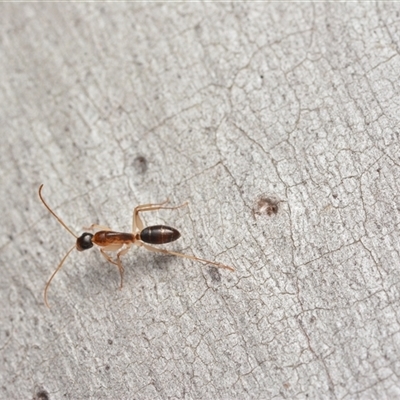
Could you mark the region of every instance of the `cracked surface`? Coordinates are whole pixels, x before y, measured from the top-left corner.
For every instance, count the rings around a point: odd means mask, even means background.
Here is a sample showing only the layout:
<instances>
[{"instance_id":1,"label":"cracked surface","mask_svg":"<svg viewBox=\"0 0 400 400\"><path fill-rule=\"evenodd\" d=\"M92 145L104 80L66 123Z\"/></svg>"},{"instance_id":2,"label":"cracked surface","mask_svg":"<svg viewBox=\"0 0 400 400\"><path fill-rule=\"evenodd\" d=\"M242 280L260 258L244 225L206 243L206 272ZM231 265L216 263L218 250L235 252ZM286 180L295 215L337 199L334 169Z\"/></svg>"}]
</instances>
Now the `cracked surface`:
<instances>
[{"instance_id":1,"label":"cracked surface","mask_svg":"<svg viewBox=\"0 0 400 400\"><path fill-rule=\"evenodd\" d=\"M0 16L0 52L2 144L0 148L1 205L0 256L2 275L0 282L0 398L186 398L190 399L267 398L314 398L355 399L400 397L400 247L399 235L400 187L400 86L398 76L400 68L400 17L395 4L320 3L316 4L204 4L2 4ZM170 199L172 204L191 203L186 209L144 216L147 224L168 224L179 229L183 238L168 247L236 267L235 273L136 249L124 256L125 287L118 291L119 272L95 251L72 254L50 288L51 311L45 308L41 297L45 282L73 240L50 216L37 199L37 188L44 182L47 200L76 233L93 222L128 232L134 205ZM279 200L278 213L254 212L260 196Z\"/></svg>"}]
</instances>

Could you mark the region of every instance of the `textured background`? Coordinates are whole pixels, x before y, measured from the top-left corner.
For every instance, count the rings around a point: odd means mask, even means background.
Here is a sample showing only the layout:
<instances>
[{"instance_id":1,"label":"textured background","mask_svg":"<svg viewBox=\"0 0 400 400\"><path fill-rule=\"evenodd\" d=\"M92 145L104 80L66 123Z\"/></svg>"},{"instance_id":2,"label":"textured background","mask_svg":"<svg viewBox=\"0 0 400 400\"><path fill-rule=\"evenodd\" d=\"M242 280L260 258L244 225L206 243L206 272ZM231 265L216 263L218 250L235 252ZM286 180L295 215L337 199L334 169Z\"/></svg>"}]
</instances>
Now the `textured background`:
<instances>
[{"instance_id":1,"label":"textured background","mask_svg":"<svg viewBox=\"0 0 400 400\"><path fill-rule=\"evenodd\" d=\"M400 6L388 3L314 4L228 4L0 4L0 178L1 184L0 279L0 398L101 399L132 398L242 399L253 398L324 398L339 399L400 398L400 246L399 242L400 178L399 136L400 128ZM43 182L45 198L75 232L92 223L106 224L118 230L129 230L134 205L171 199L173 205L189 200L189 208L147 215L148 223L167 223L180 229L184 237L168 247L235 266L235 273L134 248L125 258L125 288L118 291L119 272L94 250L82 254L73 252L49 289L50 310L46 309L42 299L44 284L74 240L39 203L36 191Z\"/></svg>"}]
</instances>

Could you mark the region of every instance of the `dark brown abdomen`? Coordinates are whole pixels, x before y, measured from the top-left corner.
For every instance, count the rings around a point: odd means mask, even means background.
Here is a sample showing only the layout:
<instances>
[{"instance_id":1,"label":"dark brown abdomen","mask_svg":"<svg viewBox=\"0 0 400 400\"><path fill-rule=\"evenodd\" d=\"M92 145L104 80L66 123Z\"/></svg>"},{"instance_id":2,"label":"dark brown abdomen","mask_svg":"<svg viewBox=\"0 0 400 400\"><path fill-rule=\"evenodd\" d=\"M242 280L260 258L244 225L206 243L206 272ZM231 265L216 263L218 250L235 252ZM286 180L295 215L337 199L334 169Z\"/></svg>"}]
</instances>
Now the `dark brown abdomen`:
<instances>
[{"instance_id":1,"label":"dark brown abdomen","mask_svg":"<svg viewBox=\"0 0 400 400\"><path fill-rule=\"evenodd\" d=\"M181 236L178 230L174 228L167 226L159 225L147 227L141 231L140 236L140 240L146 243L151 244L162 244L172 242L176 240Z\"/></svg>"}]
</instances>

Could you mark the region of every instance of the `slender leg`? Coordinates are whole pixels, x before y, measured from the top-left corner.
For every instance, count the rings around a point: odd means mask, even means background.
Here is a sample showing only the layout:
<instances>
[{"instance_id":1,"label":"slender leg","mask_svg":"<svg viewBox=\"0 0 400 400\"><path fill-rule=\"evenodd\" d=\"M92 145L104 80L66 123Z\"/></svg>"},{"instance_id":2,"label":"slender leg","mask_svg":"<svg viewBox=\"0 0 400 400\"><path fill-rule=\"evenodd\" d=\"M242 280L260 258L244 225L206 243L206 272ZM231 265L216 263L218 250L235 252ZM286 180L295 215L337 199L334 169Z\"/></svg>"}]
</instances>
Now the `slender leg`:
<instances>
[{"instance_id":1,"label":"slender leg","mask_svg":"<svg viewBox=\"0 0 400 400\"><path fill-rule=\"evenodd\" d=\"M140 205L135 208L133 214L133 222L132 231L133 233L137 233L143 230L144 229L144 225L139 215L140 212L157 211L155 210L166 209L170 209L172 210L187 206L188 202L186 202L178 206L170 207L164 207L163 205L168 203L168 199L162 203L158 204L150 204Z\"/></svg>"},{"instance_id":2,"label":"slender leg","mask_svg":"<svg viewBox=\"0 0 400 400\"><path fill-rule=\"evenodd\" d=\"M123 282L124 268L121 261L120 257L124 255L129 251L130 247L130 246L122 250L117 253L117 261L115 261L102 249L100 249L101 254L104 256L107 261L117 266L119 270L120 276L120 288L121 290L123 286Z\"/></svg>"},{"instance_id":3,"label":"slender leg","mask_svg":"<svg viewBox=\"0 0 400 400\"><path fill-rule=\"evenodd\" d=\"M112 258L102 249L100 249L101 254L102 254L107 261L113 264L118 266L118 263L116 261L112 260Z\"/></svg>"},{"instance_id":4,"label":"slender leg","mask_svg":"<svg viewBox=\"0 0 400 400\"><path fill-rule=\"evenodd\" d=\"M112 259L110 256L101 249L100 250L101 254L105 257L106 260L115 265L118 267L120 275L120 290L121 288L122 290L124 269L121 262L119 258L116 259L118 260L117 262L113 260Z\"/></svg>"},{"instance_id":5,"label":"slender leg","mask_svg":"<svg viewBox=\"0 0 400 400\"><path fill-rule=\"evenodd\" d=\"M122 289L123 285L123 281L124 269L121 260L121 256L125 255L130 249L130 246L122 250L117 253L117 265L119 269L120 275L120 289Z\"/></svg>"},{"instance_id":6,"label":"slender leg","mask_svg":"<svg viewBox=\"0 0 400 400\"><path fill-rule=\"evenodd\" d=\"M196 261L202 262L204 263L211 264L219 268L222 268L227 269L231 271L235 271L232 267L219 263L196 257L191 255L187 255L182 253L175 252L164 249L162 249L148 245L148 244L141 243L141 245L145 248L150 251L157 252L170 255L186 258Z\"/></svg>"},{"instance_id":7,"label":"slender leg","mask_svg":"<svg viewBox=\"0 0 400 400\"><path fill-rule=\"evenodd\" d=\"M136 233L139 232L144 229L144 225L138 213L141 211L150 211L154 209L159 209L157 208L161 207L169 202L169 201L168 197L164 202L157 204L148 204L140 205L134 208L132 220L132 233Z\"/></svg>"}]
</instances>

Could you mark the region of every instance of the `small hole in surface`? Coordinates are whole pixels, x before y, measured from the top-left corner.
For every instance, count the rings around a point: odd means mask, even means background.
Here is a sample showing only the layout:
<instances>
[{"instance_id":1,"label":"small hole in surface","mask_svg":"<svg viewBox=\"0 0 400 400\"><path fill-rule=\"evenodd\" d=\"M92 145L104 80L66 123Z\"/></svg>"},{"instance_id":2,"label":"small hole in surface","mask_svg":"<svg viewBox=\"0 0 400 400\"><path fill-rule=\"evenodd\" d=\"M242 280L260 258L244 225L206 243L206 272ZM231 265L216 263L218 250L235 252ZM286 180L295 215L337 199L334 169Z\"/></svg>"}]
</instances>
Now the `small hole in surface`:
<instances>
[{"instance_id":1,"label":"small hole in surface","mask_svg":"<svg viewBox=\"0 0 400 400\"><path fill-rule=\"evenodd\" d=\"M275 198L271 197L263 196L261 196L257 198L256 203L253 209L253 216L258 215L267 215L269 216L277 214L279 209L279 200Z\"/></svg>"},{"instance_id":2,"label":"small hole in surface","mask_svg":"<svg viewBox=\"0 0 400 400\"><path fill-rule=\"evenodd\" d=\"M141 174L143 174L147 171L148 167L147 159L143 156L139 156L134 159L133 164L134 168Z\"/></svg>"},{"instance_id":3,"label":"small hole in surface","mask_svg":"<svg viewBox=\"0 0 400 400\"><path fill-rule=\"evenodd\" d=\"M39 390L36 394L34 398L34 400L48 400L51 398L46 390Z\"/></svg>"},{"instance_id":4,"label":"small hole in surface","mask_svg":"<svg viewBox=\"0 0 400 400\"><path fill-rule=\"evenodd\" d=\"M214 267L210 267L208 271L208 272L210 276L212 281L215 282L221 282L221 275L218 269L219 268Z\"/></svg>"}]
</instances>

